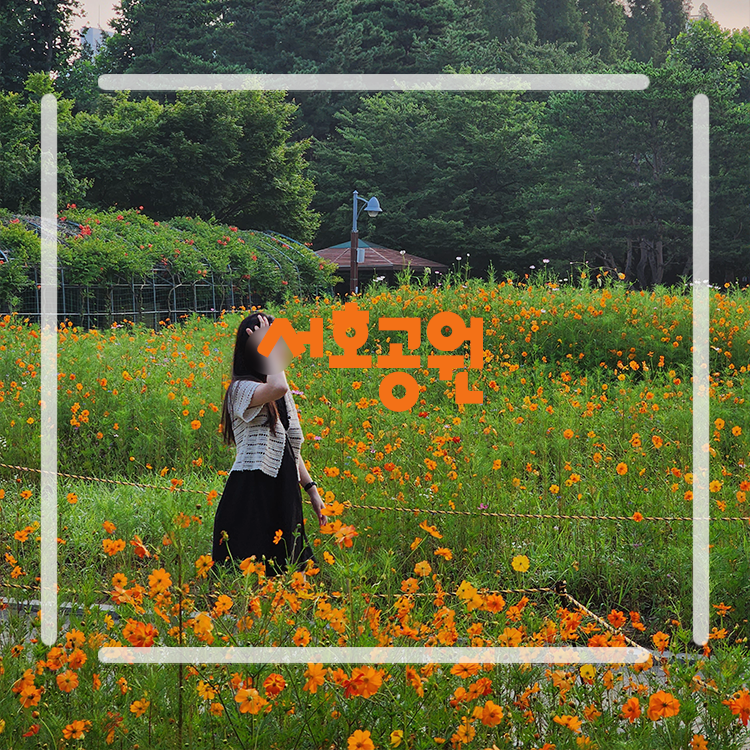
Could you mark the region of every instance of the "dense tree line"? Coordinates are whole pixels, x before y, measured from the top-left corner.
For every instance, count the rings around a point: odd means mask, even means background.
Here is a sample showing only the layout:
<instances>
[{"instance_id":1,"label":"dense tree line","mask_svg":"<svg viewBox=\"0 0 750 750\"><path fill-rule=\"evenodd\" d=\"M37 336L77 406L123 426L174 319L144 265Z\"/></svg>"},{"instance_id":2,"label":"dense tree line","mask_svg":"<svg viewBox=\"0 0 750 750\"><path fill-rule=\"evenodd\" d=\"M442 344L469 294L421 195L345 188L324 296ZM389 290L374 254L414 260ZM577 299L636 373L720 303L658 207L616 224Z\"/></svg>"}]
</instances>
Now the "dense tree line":
<instances>
[{"instance_id":1,"label":"dense tree line","mask_svg":"<svg viewBox=\"0 0 750 750\"><path fill-rule=\"evenodd\" d=\"M121 0L113 24L117 31L100 54L71 57L63 33L39 32L33 52L14 44L6 29L39 6L29 0L0 15L0 46L5 64L0 110L1 143L0 201L5 208L32 211L37 195L39 97L49 89L60 97L61 196L92 208L140 206L152 216L196 215L246 227L266 226L320 247L342 241L350 226L351 190L378 195L385 210L375 221L363 218L362 231L377 241L445 262L469 254L478 273L488 266L522 272L547 257L560 270L578 262L613 270L642 286L672 282L691 272L692 234L692 97L705 92L711 100L712 274L718 281L748 274L750 121L750 29L728 32L709 18L688 23L686 0L630 0L624 5L615 0L344 0L310 2L262 0ZM251 72L404 72L641 72L651 77L644 92L319 92L103 93L96 80L104 72ZM73 0L54 4L60 29L75 7ZM28 73L34 70L57 72L54 82Z\"/></svg>"}]
</instances>

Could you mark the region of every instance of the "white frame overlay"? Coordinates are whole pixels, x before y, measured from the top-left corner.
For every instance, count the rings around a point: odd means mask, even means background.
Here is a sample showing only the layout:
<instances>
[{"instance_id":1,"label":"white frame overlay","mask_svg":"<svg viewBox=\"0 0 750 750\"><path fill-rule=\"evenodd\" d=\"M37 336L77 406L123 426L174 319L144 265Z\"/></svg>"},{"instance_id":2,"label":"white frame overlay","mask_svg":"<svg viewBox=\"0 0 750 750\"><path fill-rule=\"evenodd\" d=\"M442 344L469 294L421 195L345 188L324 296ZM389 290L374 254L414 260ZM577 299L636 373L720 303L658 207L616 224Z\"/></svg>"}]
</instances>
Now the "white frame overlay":
<instances>
[{"instance_id":1,"label":"white frame overlay","mask_svg":"<svg viewBox=\"0 0 750 750\"><path fill-rule=\"evenodd\" d=\"M432 663L581 664L644 663L651 651L640 647L261 647L204 647L101 647L98 653L100 662L138 664L329 663ZM57 409L58 405L57 326L57 99L48 93L41 100L41 376L41 639L45 645L53 646L58 637L57 548L58 514L57 491ZM709 430L709 99L704 93L693 97L693 390L693 642L704 646L709 640ZM248 74L232 75L210 74L158 75L100 75L98 84L102 90L172 91L177 90L397 90L644 90L650 83L648 76L637 74L401 74Z\"/></svg>"}]
</instances>

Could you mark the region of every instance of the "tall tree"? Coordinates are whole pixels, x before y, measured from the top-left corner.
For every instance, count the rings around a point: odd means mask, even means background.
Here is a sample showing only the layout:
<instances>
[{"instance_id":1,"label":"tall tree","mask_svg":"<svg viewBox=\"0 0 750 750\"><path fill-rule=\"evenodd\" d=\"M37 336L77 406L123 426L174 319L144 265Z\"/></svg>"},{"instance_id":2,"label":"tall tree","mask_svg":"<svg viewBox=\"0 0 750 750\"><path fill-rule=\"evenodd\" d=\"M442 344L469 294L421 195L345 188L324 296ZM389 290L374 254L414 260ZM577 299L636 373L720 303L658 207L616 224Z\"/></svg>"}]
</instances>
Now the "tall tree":
<instances>
[{"instance_id":1,"label":"tall tree","mask_svg":"<svg viewBox=\"0 0 750 750\"><path fill-rule=\"evenodd\" d=\"M651 61L658 66L663 62L666 56L667 35L665 25L662 16L662 9L661 0L629 0L630 15L626 20L626 27L628 35L628 47L634 59L640 62L647 62Z\"/></svg>"},{"instance_id":2,"label":"tall tree","mask_svg":"<svg viewBox=\"0 0 750 750\"><path fill-rule=\"evenodd\" d=\"M110 47L110 54L119 54L119 65L121 72L136 73L185 73L222 72L213 55L213 43L220 29L222 4L216 0L120 0L115 9L116 17L110 22L118 37Z\"/></svg>"},{"instance_id":3,"label":"tall tree","mask_svg":"<svg viewBox=\"0 0 750 750\"><path fill-rule=\"evenodd\" d=\"M573 42L577 45L576 49L581 50L586 49L584 27L581 11L574 0L535 0L535 12L537 36L540 42Z\"/></svg>"},{"instance_id":4,"label":"tall tree","mask_svg":"<svg viewBox=\"0 0 750 750\"><path fill-rule=\"evenodd\" d=\"M627 58L627 43L626 18L623 6L616 0L577 0L582 15L588 49L593 54L599 54L602 60L611 63L617 63Z\"/></svg>"},{"instance_id":5,"label":"tall tree","mask_svg":"<svg viewBox=\"0 0 750 750\"><path fill-rule=\"evenodd\" d=\"M304 153L310 143L292 139L288 127L295 106L284 101L284 91L177 91L175 103L162 104L151 99L133 101L123 91L112 97L100 113L79 112L59 133L59 144L72 163L76 173L94 180L85 197L87 204L98 208L144 206L145 212L160 220L179 215L199 216L247 228L271 227L302 240L310 240L317 226L317 217L308 209L315 187L305 173Z\"/></svg>"},{"instance_id":6,"label":"tall tree","mask_svg":"<svg viewBox=\"0 0 750 750\"><path fill-rule=\"evenodd\" d=\"M666 66L628 62L619 71L648 74L651 86L641 92L557 92L551 96L542 125L544 148L538 152L543 176L535 186L518 194L518 205L528 212L527 258L536 263L542 255L563 260L590 261L626 275L628 280L642 287L675 282L680 274L690 274L692 253L692 138L690 126L693 96L708 92L712 105L711 164L711 238L713 279L724 270L721 266L739 260L750 239L750 228L743 214L750 199L746 176L750 167L750 122L733 100L736 81L718 80L710 73L675 65Z\"/></svg>"},{"instance_id":7,"label":"tall tree","mask_svg":"<svg viewBox=\"0 0 750 750\"><path fill-rule=\"evenodd\" d=\"M29 73L22 92L0 92L0 180L0 206L15 212L38 215L40 211L40 137L41 99L43 95L52 93L58 97L58 127L65 128L71 120L72 101L59 97L48 73ZM67 155L61 148L57 158L58 176L58 200L62 203L80 200L90 183L76 178Z\"/></svg>"},{"instance_id":8,"label":"tall tree","mask_svg":"<svg viewBox=\"0 0 750 750\"><path fill-rule=\"evenodd\" d=\"M534 0L485 0L483 7L483 23L491 37L501 40L516 38L528 43L533 43L537 42L536 24Z\"/></svg>"},{"instance_id":9,"label":"tall tree","mask_svg":"<svg viewBox=\"0 0 750 750\"><path fill-rule=\"evenodd\" d=\"M527 160L537 141L536 122L541 105L522 101L518 92L477 91L471 92L410 91L406 92L381 92L365 97L358 113L338 112L339 125L331 139L314 145L319 155L310 170L319 190L315 207L327 214L318 239L325 244L341 241L351 227L351 191L355 188L363 195L377 194L385 211L374 224L361 229L366 236L397 249L419 248L419 254L450 265L456 256L470 253L472 269L482 269L492 257L502 265L506 246L512 241L508 208L516 192L531 180Z\"/></svg>"},{"instance_id":10,"label":"tall tree","mask_svg":"<svg viewBox=\"0 0 750 750\"><path fill-rule=\"evenodd\" d=\"M0 90L22 92L29 73L57 71L64 67L74 52L77 35L71 28L72 20L81 8L80 0L15 0L11 2L0 3Z\"/></svg>"},{"instance_id":11,"label":"tall tree","mask_svg":"<svg viewBox=\"0 0 750 750\"><path fill-rule=\"evenodd\" d=\"M668 40L674 39L682 32L686 29L686 25L689 17L691 5L691 0L661 0L662 6L662 16L665 26L666 36Z\"/></svg>"}]
</instances>

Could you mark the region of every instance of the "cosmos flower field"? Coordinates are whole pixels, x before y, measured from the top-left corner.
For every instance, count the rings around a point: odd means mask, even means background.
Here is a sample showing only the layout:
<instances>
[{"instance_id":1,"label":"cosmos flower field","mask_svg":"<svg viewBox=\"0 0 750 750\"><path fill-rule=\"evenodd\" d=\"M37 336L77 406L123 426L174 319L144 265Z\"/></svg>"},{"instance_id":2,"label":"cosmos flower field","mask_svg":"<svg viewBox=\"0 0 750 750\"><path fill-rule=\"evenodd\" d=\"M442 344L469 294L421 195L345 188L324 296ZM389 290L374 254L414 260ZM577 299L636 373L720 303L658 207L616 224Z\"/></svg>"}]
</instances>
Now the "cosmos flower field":
<instances>
[{"instance_id":1,"label":"cosmos flower field","mask_svg":"<svg viewBox=\"0 0 750 750\"><path fill-rule=\"evenodd\" d=\"M692 314L690 288L636 292L603 275L563 285L544 273L522 282L455 279L437 289L419 281L395 288L373 285L356 300L370 314L369 339L359 351L377 357L407 334L377 329L379 317L421 318L420 367L408 370L420 386L418 402L406 412L386 409L378 395L385 368L334 368L305 352L286 369L305 435L302 454L327 506L328 524L320 528L304 493L306 530L320 565L276 579L266 577L263 560L246 559L234 574L215 570L210 556L213 516L235 454L220 442L219 421L237 325L249 311L227 310L216 320L192 316L151 330L127 320L112 329L86 331L61 323L58 340L58 600L76 605L60 612L58 644L40 642L38 606L17 603L39 598L40 534L39 452L40 326L11 314L0 319L0 589L0 748L314 748L357 750L434 747L545 750L576 748L742 748L750 736L750 662L747 645L750 604L750 418L750 291L731 287L711 290L711 638L704 648L691 643L692 593ZM646 664L272 664L126 665L98 661L101 646L374 646L625 646L630 640L652 651ZM426 321L442 310L483 319L483 367L468 370L469 389L483 391L483 403L456 404L455 385L427 365ZM312 318L323 318L326 353L339 353L331 328L340 300L289 298L285 306L266 310L306 331ZM573 599L555 592L561 581ZM469 361L469 344L455 350Z\"/></svg>"}]
</instances>

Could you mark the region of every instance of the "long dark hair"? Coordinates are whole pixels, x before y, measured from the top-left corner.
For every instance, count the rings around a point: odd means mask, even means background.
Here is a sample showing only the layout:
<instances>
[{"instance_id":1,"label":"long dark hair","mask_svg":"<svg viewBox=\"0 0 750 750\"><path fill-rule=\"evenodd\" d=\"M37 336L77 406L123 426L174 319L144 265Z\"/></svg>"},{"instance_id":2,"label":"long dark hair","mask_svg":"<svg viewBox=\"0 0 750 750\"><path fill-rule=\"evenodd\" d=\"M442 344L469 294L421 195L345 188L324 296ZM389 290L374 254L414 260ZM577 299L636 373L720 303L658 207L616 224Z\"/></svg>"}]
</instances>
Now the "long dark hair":
<instances>
[{"instance_id":1,"label":"long dark hair","mask_svg":"<svg viewBox=\"0 0 750 750\"><path fill-rule=\"evenodd\" d=\"M246 332L248 328L255 329L260 323L260 316L264 315L271 324L275 317L260 310L252 313L241 321L237 330L230 383L223 396L221 427L224 445L230 445L235 442L232 426L232 420L229 410L229 404L230 392L236 380L252 380L264 383L267 381L267 375L258 371L256 365L257 359L253 358L247 344L250 335ZM270 415L269 423L272 431L276 435L276 425L279 418L278 406L274 400L268 403Z\"/></svg>"}]
</instances>

